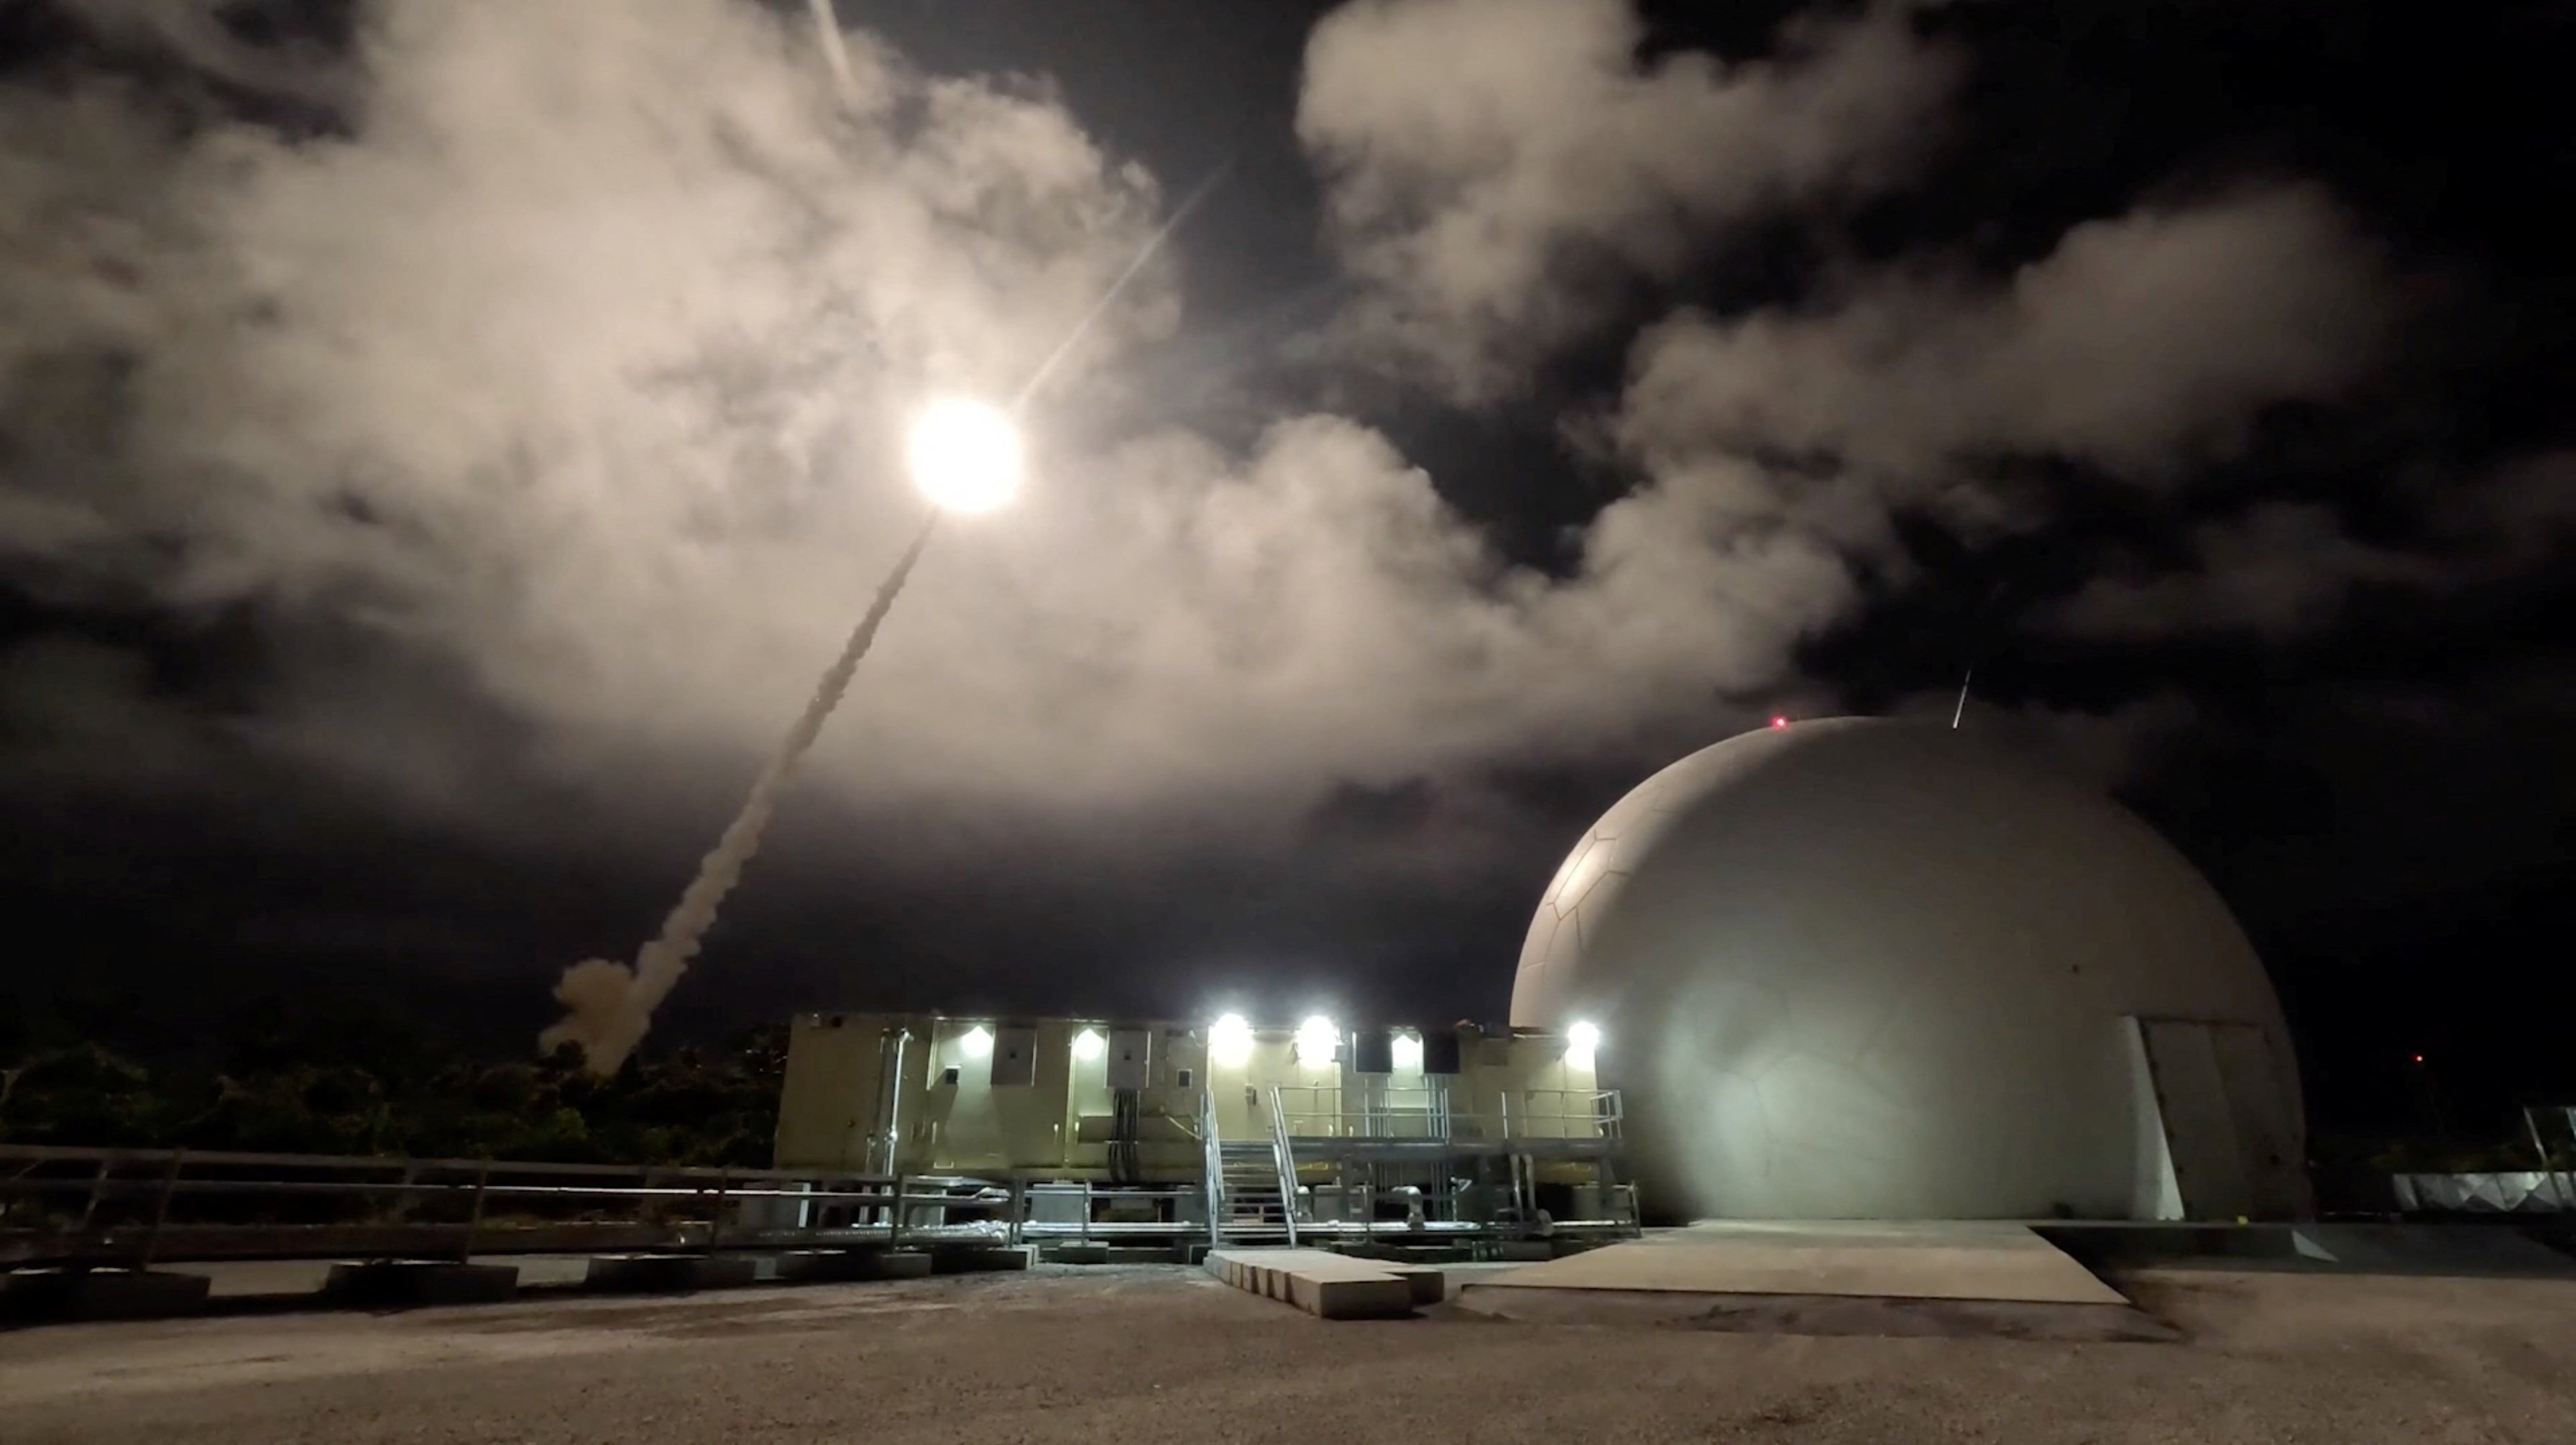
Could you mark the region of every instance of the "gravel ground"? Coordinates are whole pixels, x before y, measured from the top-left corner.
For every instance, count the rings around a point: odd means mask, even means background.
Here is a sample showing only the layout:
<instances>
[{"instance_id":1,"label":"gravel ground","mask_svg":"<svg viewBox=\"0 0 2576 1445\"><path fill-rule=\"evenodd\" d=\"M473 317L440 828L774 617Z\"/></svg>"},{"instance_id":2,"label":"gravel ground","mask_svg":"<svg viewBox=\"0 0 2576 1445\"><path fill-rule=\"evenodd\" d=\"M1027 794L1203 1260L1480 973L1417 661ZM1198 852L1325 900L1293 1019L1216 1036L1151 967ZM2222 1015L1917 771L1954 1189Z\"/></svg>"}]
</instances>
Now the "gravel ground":
<instances>
[{"instance_id":1,"label":"gravel ground","mask_svg":"<svg viewBox=\"0 0 2576 1445\"><path fill-rule=\"evenodd\" d=\"M2147 1272L2121 1281L2141 1304L2184 1331L2181 1344L2075 1344L1960 1338L1837 1338L1507 1324L1444 1312L1406 1321L1325 1323L1177 1269L1089 1269L642 1299L585 1298L381 1315L317 1314L29 1329L0 1335L0 1438L12 1445L62 1441L351 1442L960 1442L1459 1441L2174 1442L2316 1442L2320 1445L2576 1440L2576 1282L2190 1271Z\"/></svg>"}]
</instances>

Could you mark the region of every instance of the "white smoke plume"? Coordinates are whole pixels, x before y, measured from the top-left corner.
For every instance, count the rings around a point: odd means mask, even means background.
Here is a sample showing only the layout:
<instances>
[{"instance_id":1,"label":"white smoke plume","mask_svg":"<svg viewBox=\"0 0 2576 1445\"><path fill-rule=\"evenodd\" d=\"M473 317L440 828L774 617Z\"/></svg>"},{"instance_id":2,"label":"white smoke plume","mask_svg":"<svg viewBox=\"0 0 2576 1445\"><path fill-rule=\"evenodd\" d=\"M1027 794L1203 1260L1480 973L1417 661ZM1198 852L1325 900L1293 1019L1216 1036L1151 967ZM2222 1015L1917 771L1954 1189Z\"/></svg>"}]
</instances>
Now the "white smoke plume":
<instances>
[{"instance_id":1,"label":"white smoke plume","mask_svg":"<svg viewBox=\"0 0 2576 1445\"><path fill-rule=\"evenodd\" d=\"M857 83L834 7L834 0L809 0L818 33L818 41L834 79L837 91L846 100L857 94Z\"/></svg>"},{"instance_id":2,"label":"white smoke plume","mask_svg":"<svg viewBox=\"0 0 2576 1445\"><path fill-rule=\"evenodd\" d=\"M770 761L758 775L743 806L705 858L657 936L643 946L633 967L591 958L568 968L555 992L568 1014L540 1036L540 1047L550 1051L568 1041L580 1047L592 1072L613 1075L648 1031L651 1016L695 958L724 901L759 848L784 790L846 693L855 672L934 531L938 514L934 512L894 567Z\"/></svg>"}]
</instances>

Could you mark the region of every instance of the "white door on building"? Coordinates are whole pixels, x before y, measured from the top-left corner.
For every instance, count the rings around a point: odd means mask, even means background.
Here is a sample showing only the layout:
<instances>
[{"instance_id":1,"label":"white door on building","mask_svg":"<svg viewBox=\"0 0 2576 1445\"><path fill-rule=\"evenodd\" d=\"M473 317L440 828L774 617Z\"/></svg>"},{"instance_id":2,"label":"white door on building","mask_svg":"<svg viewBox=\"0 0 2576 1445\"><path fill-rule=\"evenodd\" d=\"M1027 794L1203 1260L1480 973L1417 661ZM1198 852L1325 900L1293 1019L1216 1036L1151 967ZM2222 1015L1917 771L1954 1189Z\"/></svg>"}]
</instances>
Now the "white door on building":
<instances>
[{"instance_id":1,"label":"white door on building","mask_svg":"<svg viewBox=\"0 0 2576 1445\"><path fill-rule=\"evenodd\" d=\"M2280 1053L2270 1030L2259 1024L2141 1018L2139 1025L2165 1142L2186 1218L2210 1220L2291 1218L2307 1212L2308 1193L2291 1096L2281 1085Z\"/></svg>"}]
</instances>

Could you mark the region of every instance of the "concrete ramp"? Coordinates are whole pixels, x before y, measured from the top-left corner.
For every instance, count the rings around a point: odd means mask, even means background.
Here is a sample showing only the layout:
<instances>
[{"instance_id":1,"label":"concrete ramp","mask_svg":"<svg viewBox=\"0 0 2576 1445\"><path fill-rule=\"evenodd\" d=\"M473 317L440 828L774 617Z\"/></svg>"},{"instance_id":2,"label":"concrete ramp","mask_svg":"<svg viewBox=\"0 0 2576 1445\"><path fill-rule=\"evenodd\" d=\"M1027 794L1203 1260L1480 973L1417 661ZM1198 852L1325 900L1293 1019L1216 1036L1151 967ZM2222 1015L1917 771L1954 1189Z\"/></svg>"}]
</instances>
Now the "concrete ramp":
<instances>
[{"instance_id":1,"label":"concrete ramp","mask_svg":"<svg viewBox=\"0 0 2576 1445\"><path fill-rule=\"evenodd\" d=\"M1439 1302L1444 1286L1442 1272L1428 1267L1388 1263L1309 1249L1212 1250L1205 1261L1208 1272L1240 1289L1292 1305L1325 1319L1380 1318L1407 1315L1418 1305Z\"/></svg>"},{"instance_id":2,"label":"concrete ramp","mask_svg":"<svg viewBox=\"0 0 2576 1445\"><path fill-rule=\"evenodd\" d=\"M1710 1222L1537 1264L1462 1285L1456 1299L1461 1308L1500 1317L1536 1321L1640 1324L1819 1334L1979 1334L2082 1339L2160 1339L2173 1333L2026 1226L2011 1223L1739 1222Z\"/></svg>"}]
</instances>

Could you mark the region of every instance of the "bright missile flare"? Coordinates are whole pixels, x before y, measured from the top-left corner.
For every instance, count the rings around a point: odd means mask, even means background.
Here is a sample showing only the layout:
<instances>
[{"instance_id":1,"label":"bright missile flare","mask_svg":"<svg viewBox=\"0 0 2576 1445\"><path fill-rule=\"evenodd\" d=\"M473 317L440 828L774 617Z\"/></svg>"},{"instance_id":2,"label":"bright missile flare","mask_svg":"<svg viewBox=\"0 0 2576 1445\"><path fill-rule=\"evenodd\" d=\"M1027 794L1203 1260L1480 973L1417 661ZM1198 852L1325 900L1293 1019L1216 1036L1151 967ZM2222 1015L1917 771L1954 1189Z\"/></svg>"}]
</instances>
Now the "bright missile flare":
<instances>
[{"instance_id":1,"label":"bright missile flare","mask_svg":"<svg viewBox=\"0 0 2576 1445\"><path fill-rule=\"evenodd\" d=\"M1018 491L1024 467L1023 443L1017 425L1003 409L977 400L952 397L930 402L915 419L907 440L907 461L915 486L945 511L972 514L990 511L1008 502Z\"/></svg>"}]
</instances>

